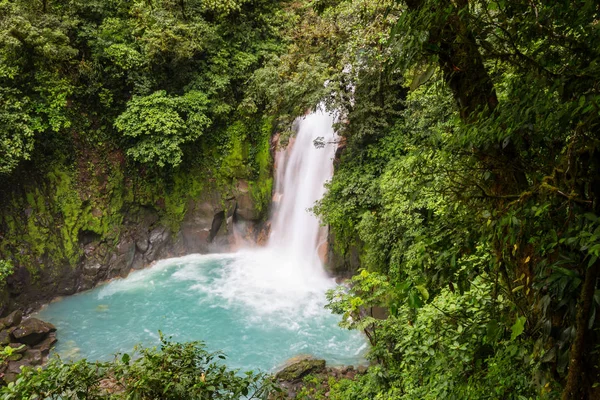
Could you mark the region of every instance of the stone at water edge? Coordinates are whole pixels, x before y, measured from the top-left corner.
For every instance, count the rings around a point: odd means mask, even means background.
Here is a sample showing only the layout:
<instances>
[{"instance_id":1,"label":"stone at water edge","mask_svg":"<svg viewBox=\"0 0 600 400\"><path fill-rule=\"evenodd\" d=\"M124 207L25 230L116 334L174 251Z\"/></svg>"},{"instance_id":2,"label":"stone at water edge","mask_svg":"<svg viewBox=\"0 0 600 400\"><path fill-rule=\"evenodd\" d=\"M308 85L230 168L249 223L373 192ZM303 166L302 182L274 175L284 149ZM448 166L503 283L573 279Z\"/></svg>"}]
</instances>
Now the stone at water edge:
<instances>
[{"instance_id":1,"label":"stone at water edge","mask_svg":"<svg viewBox=\"0 0 600 400\"><path fill-rule=\"evenodd\" d=\"M56 329L53 324L47 323L36 318L29 318L19 324L15 330L11 334L16 342L32 346L36 345L46 338L49 333L56 331Z\"/></svg>"},{"instance_id":2,"label":"stone at water edge","mask_svg":"<svg viewBox=\"0 0 600 400\"><path fill-rule=\"evenodd\" d=\"M321 359L316 359L310 356L302 356L293 358L287 362L285 367L283 369L276 373L275 378L280 381L291 382L296 382L301 380L302 378L311 373L315 373L324 371L326 366L326 361Z\"/></svg>"},{"instance_id":3,"label":"stone at water edge","mask_svg":"<svg viewBox=\"0 0 600 400\"><path fill-rule=\"evenodd\" d=\"M52 332L53 333L49 333L47 337L41 342L33 347L33 349L37 350L41 350L40 351L43 357L47 356L54 345L57 341L56 336L56 334Z\"/></svg>"}]
</instances>

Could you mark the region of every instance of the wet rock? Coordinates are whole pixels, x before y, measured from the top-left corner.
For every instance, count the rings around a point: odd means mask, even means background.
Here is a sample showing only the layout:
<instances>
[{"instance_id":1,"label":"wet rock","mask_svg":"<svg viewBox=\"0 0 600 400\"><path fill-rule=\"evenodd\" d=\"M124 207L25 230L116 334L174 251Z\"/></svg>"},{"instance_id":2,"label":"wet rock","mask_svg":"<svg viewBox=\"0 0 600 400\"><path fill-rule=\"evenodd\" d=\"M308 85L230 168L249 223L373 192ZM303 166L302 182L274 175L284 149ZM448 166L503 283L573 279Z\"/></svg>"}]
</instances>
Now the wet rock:
<instances>
[{"instance_id":1,"label":"wet rock","mask_svg":"<svg viewBox=\"0 0 600 400\"><path fill-rule=\"evenodd\" d=\"M144 253L148 250L149 246L149 243L148 238L141 238L137 240L136 239L135 245L138 251L142 253Z\"/></svg>"},{"instance_id":2,"label":"wet rock","mask_svg":"<svg viewBox=\"0 0 600 400\"><path fill-rule=\"evenodd\" d=\"M165 242L169 235L167 230L163 227L159 227L152 230L149 236L149 241L151 244L155 244Z\"/></svg>"},{"instance_id":3,"label":"wet rock","mask_svg":"<svg viewBox=\"0 0 600 400\"><path fill-rule=\"evenodd\" d=\"M361 365L359 366L358 366L356 370L358 374L362 375L366 373L367 371L367 367L362 365Z\"/></svg>"},{"instance_id":4,"label":"wet rock","mask_svg":"<svg viewBox=\"0 0 600 400\"><path fill-rule=\"evenodd\" d=\"M145 263L143 257L141 254L136 254L131 265L131 268L135 270L143 269L146 264ZM122 276L127 276L128 272L127 270Z\"/></svg>"},{"instance_id":5,"label":"wet rock","mask_svg":"<svg viewBox=\"0 0 600 400\"><path fill-rule=\"evenodd\" d=\"M247 221L258 220L261 218L261 215L250 192L248 182L241 180L243 181L238 182L236 200L235 215Z\"/></svg>"},{"instance_id":6,"label":"wet rock","mask_svg":"<svg viewBox=\"0 0 600 400\"><path fill-rule=\"evenodd\" d=\"M170 232L167 228L163 227L159 227L154 229L150 232L149 239L149 246L145 254L144 258L148 264L149 263L161 257L161 252L165 247L167 243L170 238Z\"/></svg>"},{"instance_id":7,"label":"wet rock","mask_svg":"<svg viewBox=\"0 0 600 400\"><path fill-rule=\"evenodd\" d=\"M183 243L186 252L191 253L206 253L208 249L208 241L210 234L210 229L204 229L190 224L190 225L183 226L181 231Z\"/></svg>"},{"instance_id":8,"label":"wet rock","mask_svg":"<svg viewBox=\"0 0 600 400\"><path fill-rule=\"evenodd\" d=\"M35 349L27 349L22 359L27 362L27 365L34 366L40 365L42 364L44 360L44 356L41 350Z\"/></svg>"},{"instance_id":9,"label":"wet rock","mask_svg":"<svg viewBox=\"0 0 600 400\"><path fill-rule=\"evenodd\" d=\"M83 274L88 277L97 277L102 268L101 264L97 263L89 265L84 265L83 270Z\"/></svg>"},{"instance_id":10,"label":"wet rock","mask_svg":"<svg viewBox=\"0 0 600 400\"><path fill-rule=\"evenodd\" d=\"M316 359L309 357L304 357L292 360L289 364L275 375L277 380L289 382L295 382L300 380L305 376L311 373L316 373L324 371L326 364L326 360Z\"/></svg>"},{"instance_id":11,"label":"wet rock","mask_svg":"<svg viewBox=\"0 0 600 400\"><path fill-rule=\"evenodd\" d=\"M57 331L53 324L47 323L36 318L29 318L21 323L12 333L12 336L16 342L26 344L32 346L38 344L47 337L50 332Z\"/></svg>"},{"instance_id":12,"label":"wet rock","mask_svg":"<svg viewBox=\"0 0 600 400\"><path fill-rule=\"evenodd\" d=\"M44 357L48 355L51 349L57 341L55 333L51 332L48 336L39 343L32 348L35 350L39 350Z\"/></svg>"},{"instance_id":13,"label":"wet rock","mask_svg":"<svg viewBox=\"0 0 600 400\"><path fill-rule=\"evenodd\" d=\"M2 329L16 326L20 324L22 320L22 314L21 310L16 310L7 316L7 317L0 319L0 323L3 327Z\"/></svg>"},{"instance_id":14,"label":"wet rock","mask_svg":"<svg viewBox=\"0 0 600 400\"><path fill-rule=\"evenodd\" d=\"M2 330L4 331L0 331L0 346L5 346L10 343L11 340L10 331L6 330Z\"/></svg>"},{"instance_id":15,"label":"wet rock","mask_svg":"<svg viewBox=\"0 0 600 400\"><path fill-rule=\"evenodd\" d=\"M117 246L117 253L120 255L124 255L130 253L135 247L135 243L131 241L126 240L122 240Z\"/></svg>"}]
</instances>

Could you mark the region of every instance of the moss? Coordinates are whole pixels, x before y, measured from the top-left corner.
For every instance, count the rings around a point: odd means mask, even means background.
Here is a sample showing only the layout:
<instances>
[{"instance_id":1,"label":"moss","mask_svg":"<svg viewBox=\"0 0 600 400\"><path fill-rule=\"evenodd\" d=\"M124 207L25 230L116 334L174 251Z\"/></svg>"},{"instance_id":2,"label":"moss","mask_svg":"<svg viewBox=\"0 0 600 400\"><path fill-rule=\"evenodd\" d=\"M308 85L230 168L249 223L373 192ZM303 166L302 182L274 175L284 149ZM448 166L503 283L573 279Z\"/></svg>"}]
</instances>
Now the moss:
<instances>
[{"instance_id":1,"label":"moss","mask_svg":"<svg viewBox=\"0 0 600 400\"><path fill-rule=\"evenodd\" d=\"M303 359L296 361L292 363L276 374L276 379L280 381L290 382L299 381L304 377L311 373L315 373L320 372L324 370L326 365L326 360L312 359Z\"/></svg>"},{"instance_id":2,"label":"moss","mask_svg":"<svg viewBox=\"0 0 600 400\"><path fill-rule=\"evenodd\" d=\"M36 175L31 182L5 196L0 208L0 258L12 260L15 265L26 266L34 277L39 276L43 268L48 274L58 273L56 266L70 265L75 266L81 258L82 250L79 241L81 231L95 232L102 242L108 243L109 247L117 244L122 231L126 213L132 219L141 208L151 208L158 213L162 224L174 231L178 230L185 216L190 199L199 199L204 191L216 191L220 193L224 209L231 203L227 201L234 193L238 180L248 180L253 202L260 213L266 215L272 192L270 139L273 128L273 118L256 119L238 121L212 136L217 143L198 144L193 160L168 173L134 168L130 171L119 154L107 148L95 148L77 156L82 158L79 163L67 164L62 160L48 165L44 174Z\"/></svg>"},{"instance_id":3,"label":"moss","mask_svg":"<svg viewBox=\"0 0 600 400\"><path fill-rule=\"evenodd\" d=\"M271 199L273 184L273 179L270 177L265 179L254 181L250 181L249 184L250 193L254 204L254 206L261 216L265 216L269 206Z\"/></svg>"},{"instance_id":4,"label":"moss","mask_svg":"<svg viewBox=\"0 0 600 400\"><path fill-rule=\"evenodd\" d=\"M199 197L204 187L205 174L195 168L189 172L179 171L173 176L173 186L164 192L165 212L166 225L174 232L178 230L187 210L187 205L191 199L194 199Z\"/></svg>"},{"instance_id":5,"label":"moss","mask_svg":"<svg viewBox=\"0 0 600 400\"><path fill-rule=\"evenodd\" d=\"M223 147L226 152L218 172L218 177L220 181L229 182L234 178L246 178L248 175L248 144L245 140L247 135L247 128L241 121L237 121L226 130L226 134L228 141Z\"/></svg>"}]
</instances>

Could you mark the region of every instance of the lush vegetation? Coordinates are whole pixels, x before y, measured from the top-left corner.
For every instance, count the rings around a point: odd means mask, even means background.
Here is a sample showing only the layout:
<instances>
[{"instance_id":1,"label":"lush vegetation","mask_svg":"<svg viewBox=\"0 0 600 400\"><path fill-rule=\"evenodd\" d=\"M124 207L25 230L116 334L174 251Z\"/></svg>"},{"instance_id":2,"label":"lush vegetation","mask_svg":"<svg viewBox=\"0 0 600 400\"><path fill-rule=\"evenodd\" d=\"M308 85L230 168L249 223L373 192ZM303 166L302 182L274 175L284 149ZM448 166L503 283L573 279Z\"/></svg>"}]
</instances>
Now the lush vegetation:
<instances>
[{"instance_id":1,"label":"lush vegetation","mask_svg":"<svg viewBox=\"0 0 600 400\"><path fill-rule=\"evenodd\" d=\"M0 389L3 399L140 399L171 399L175 400L192 399L234 399L245 398L250 399L265 398L270 393L278 393L278 389L267 376L250 372L243 374L230 370L220 362L226 357L220 353L208 353L202 343L195 342L183 344L174 343L161 336L161 348L143 348L135 355L121 354L112 362L101 362L91 363L83 360L72 363L62 363L59 358L52 360L45 368L25 369L17 380Z\"/></svg>"},{"instance_id":2,"label":"lush vegetation","mask_svg":"<svg viewBox=\"0 0 600 400\"><path fill-rule=\"evenodd\" d=\"M265 102L247 100L253 88L248 83L257 69L286 48L282 29L290 21L283 9L285 2L261 1L112 1L46 0L37 2L4 0L0 2L0 162L0 258L10 260L16 269L27 268L34 281L48 265L75 266L82 256L81 237L87 235L111 252L122 234L125 220L140 218L148 208L159 214L162 224L176 230L185 213L190 199L212 190L229 199L238 179L248 181L257 207L265 215L270 189L270 137L274 130L273 119L265 113Z\"/></svg>"},{"instance_id":3,"label":"lush vegetation","mask_svg":"<svg viewBox=\"0 0 600 400\"><path fill-rule=\"evenodd\" d=\"M28 207L42 215L49 208L39 191L30 191L25 203L10 199L2 221L4 236L0 257L20 259L19 241L30 243L34 257L49 251L44 239L52 235L61 238L54 251L67 259L77 258L72 242L81 228L109 237L116 222L92 214L93 208L118 209L135 197L141 204L156 204L154 186L166 201L165 216L176 222L185 208L173 187L196 194L201 188L187 184L190 169L214 171L206 177L225 184L240 176L253 180L255 196L268 200L269 185L264 186L268 155L268 137L277 115L280 131L296 116L323 101L340 115L339 130L344 148L328 193L316 209L333 232L335 251L343 257L358 251L361 269L348 286L329 294L329 309L340 314L345 327L364 331L370 340L372 367L358 379L328 382L329 399L591 399L600 397L600 292L598 285L600 266L600 12L597 1L485 0L318 0L285 4L268 1L38 1L0 1L0 119L0 171L8 185L37 170L57 188L54 214L63 214L65 223L56 233L50 224L35 224L13 210ZM138 361L117 360L116 366L54 365L45 372L29 373L8 390L26 390L29 379L47 394L59 386L62 394L80 390L55 380L79 368L90 373L93 391L106 376L120 384L142 367L150 382L170 370L151 362L176 350L199 354L194 346L167 345L165 353L146 352ZM75 183L82 177L96 183L93 171L84 174L78 159L103 158L102 187L111 193L92 205L68 193L86 192ZM219 368L216 390L235 377ZM181 388L201 386L192 369ZM143 182L124 177L123 170L143 172ZM305 391L306 398L325 398L324 390ZM162 383L148 383L148 390L165 390ZM114 395L127 395L127 384Z\"/></svg>"},{"instance_id":4,"label":"lush vegetation","mask_svg":"<svg viewBox=\"0 0 600 400\"><path fill-rule=\"evenodd\" d=\"M319 58L335 72L326 78L339 82L326 97L346 120L340 126L346 147L326 197L316 208L335 235L337 252L347 254L358 248L362 271L352 279L351 288L330 293L330 309L342 315L342 326L364 330L373 345L371 356L375 364L364 378L332 387L331 398L421 399L460 398L538 398L589 399L598 397L600 336L598 279L600 240L600 163L598 143L600 62L598 7L597 2L483 1L408 0L404 2L313 2L318 27L347 33L341 55L320 46ZM323 30L313 34L322 39Z\"/></svg>"}]
</instances>

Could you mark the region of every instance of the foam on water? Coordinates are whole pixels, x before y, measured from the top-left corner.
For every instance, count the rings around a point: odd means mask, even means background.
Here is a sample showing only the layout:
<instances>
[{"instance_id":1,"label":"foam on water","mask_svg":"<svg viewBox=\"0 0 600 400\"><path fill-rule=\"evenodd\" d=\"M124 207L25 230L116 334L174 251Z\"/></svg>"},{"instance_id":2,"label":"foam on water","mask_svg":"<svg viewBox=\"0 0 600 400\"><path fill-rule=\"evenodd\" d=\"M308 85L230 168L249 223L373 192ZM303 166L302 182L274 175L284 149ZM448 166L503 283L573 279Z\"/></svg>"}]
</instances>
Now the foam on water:
<instances>
[{"instance_id":1,"label":"foam on water","mask_svg":"<svg viewBox=\"0 0 600 400\"><path fill-rule=\"evenodd\" d=\"M315 289L309 292L274 290L269 286L254 286L252 280L244 280L244 265L260 269L267 255L259 251L230 255L196 256L165 260L150 269L132 273L127 279L110 282L90 291L65 298L50 305L40 312L40 317L56 324L59 334L58 353L67 358L98 360L109 360L116 352L131 352L136 344L154 345L158 343L158 330L178 341L204 340L210 350L223 350L229 357L227 364L237 368L271 370L296 354L310 354L327 359L332 365L361 363L365 340L359 333L342 330L337 326L338 318L323 308L325 302L324 291Z\"/></svg>"}]
</instances>

